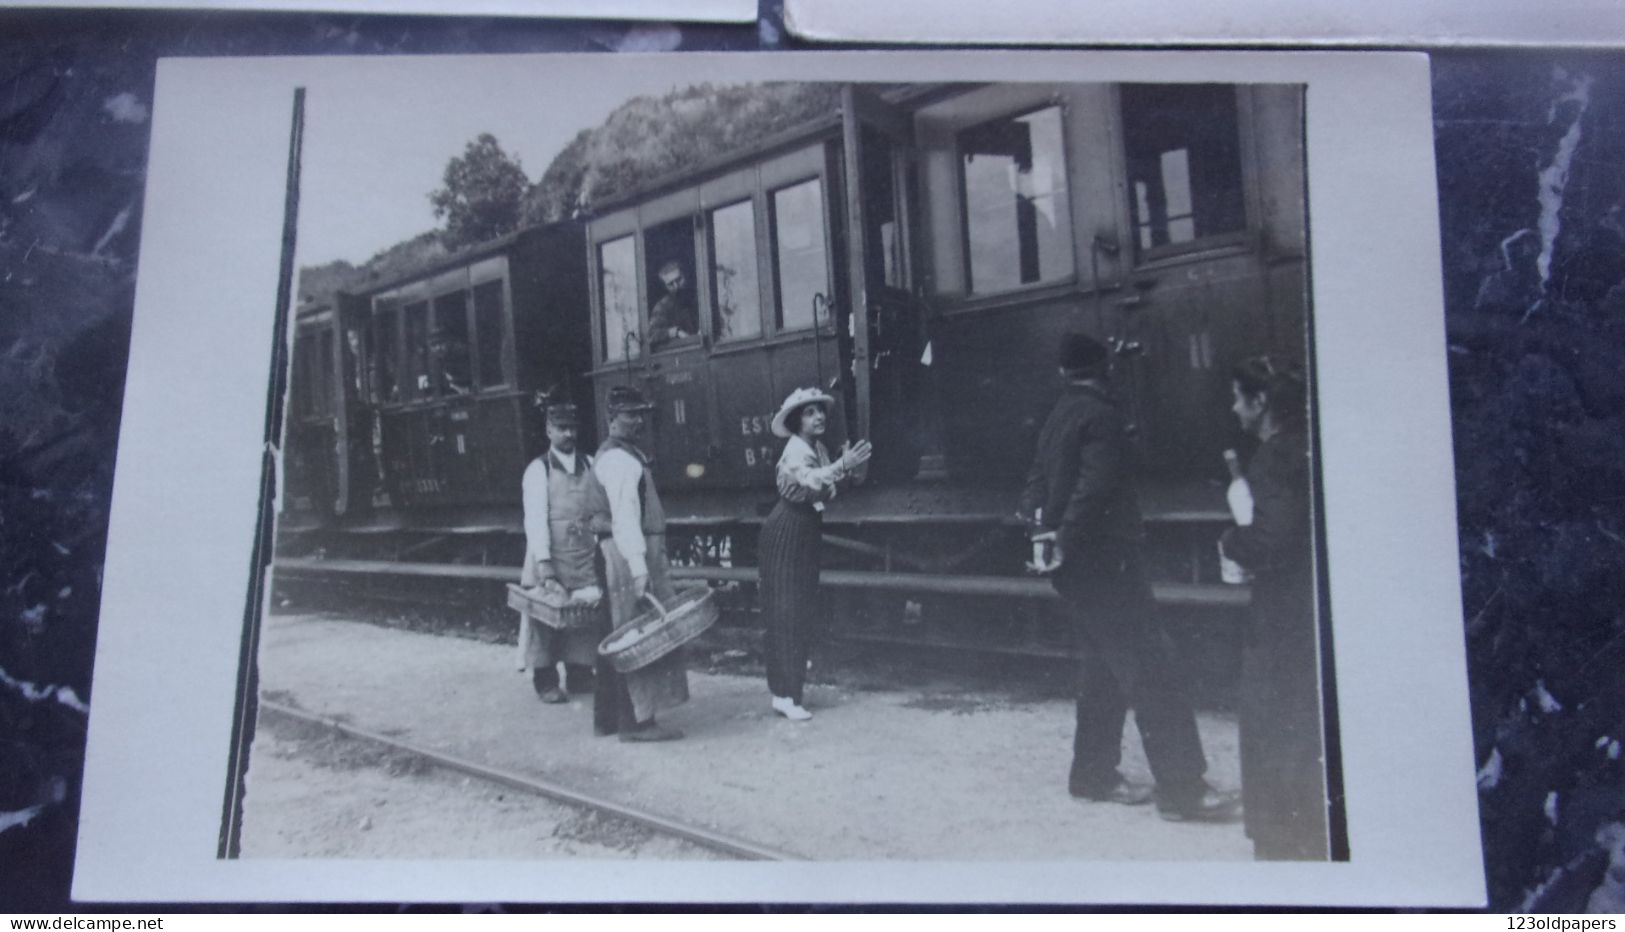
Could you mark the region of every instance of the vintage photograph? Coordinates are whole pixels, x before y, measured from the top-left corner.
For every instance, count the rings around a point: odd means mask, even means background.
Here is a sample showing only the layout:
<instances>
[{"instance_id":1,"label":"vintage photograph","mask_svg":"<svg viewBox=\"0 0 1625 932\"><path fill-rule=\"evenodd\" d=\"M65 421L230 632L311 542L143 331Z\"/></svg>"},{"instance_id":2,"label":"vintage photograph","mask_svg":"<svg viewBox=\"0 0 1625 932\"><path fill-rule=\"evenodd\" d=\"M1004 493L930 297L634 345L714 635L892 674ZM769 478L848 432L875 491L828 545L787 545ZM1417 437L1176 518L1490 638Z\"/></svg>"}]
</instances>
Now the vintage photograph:
<instances>
[{"instance_id":1,"label":"vintage photograph","mask_svg":"<svg viewBox=\"0 0 1625 932\"><path fill-rule=\"evenodd\" d=\"M266 596L250 610L240 734L221 832L222 858L1317 862L1350 859L1326 578L1303 83L1161 81L805 80L729 80L672 56L607 67L561 91L543 62L504 60L414 89L367 79L305 88L288 98L290 267L280 455Z\"/></svg>"}]
</instances>

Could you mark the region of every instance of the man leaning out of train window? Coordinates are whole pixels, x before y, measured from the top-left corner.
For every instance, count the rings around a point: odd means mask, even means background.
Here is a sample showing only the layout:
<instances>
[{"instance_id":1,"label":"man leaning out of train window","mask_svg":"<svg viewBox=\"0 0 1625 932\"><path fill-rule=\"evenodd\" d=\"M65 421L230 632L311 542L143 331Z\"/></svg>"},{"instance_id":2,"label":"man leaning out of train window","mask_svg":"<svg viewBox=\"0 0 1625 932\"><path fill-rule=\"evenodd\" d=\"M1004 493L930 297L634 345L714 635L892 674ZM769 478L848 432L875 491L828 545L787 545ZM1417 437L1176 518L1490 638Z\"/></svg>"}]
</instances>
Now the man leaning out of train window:
<instances>
[{"instance_id":1,"label":"man leaning out of train window","mask_svg":"<svg viewBox=\"0 0 1625 932\"><path fill-rule=\"evenodd\" d=\"M658 274L665 291L650 310L650 348L657 349L670 342L696 336L698 332L697 306L687 282L687 277L680 262L668 261L659 268Z\"/></svg>"}]
</instances>

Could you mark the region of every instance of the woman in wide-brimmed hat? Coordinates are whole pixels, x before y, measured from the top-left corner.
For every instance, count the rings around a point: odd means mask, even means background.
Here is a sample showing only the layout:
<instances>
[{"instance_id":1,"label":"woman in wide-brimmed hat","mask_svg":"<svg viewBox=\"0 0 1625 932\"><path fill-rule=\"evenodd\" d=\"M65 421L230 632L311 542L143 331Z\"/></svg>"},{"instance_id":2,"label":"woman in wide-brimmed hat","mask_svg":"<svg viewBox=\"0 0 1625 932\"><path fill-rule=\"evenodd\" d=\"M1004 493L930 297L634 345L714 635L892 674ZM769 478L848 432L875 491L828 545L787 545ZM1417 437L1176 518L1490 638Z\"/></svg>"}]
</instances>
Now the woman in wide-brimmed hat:
<instances>
[{"instance_id":1,"label":"woman in wide-brimmed hat","mask_svg":"<svg viewBox=\"0 0 1625 932\"><path fill-rule=\"evenodd\" d=\"M774 416L771 427L775 436L788 438L776 469L779 500L763 526L759 545L761 606L768 632L767 675L774 711L796 722L812 718L803 705L803 690L813 634L818 621L817 604L822 511L824 503L835 496L839 483L857 473L872 454L867 440L846 446L833 463L821 439L826 430L832 397L812 387L792 391Z\"/></svg>"}]
</instances>

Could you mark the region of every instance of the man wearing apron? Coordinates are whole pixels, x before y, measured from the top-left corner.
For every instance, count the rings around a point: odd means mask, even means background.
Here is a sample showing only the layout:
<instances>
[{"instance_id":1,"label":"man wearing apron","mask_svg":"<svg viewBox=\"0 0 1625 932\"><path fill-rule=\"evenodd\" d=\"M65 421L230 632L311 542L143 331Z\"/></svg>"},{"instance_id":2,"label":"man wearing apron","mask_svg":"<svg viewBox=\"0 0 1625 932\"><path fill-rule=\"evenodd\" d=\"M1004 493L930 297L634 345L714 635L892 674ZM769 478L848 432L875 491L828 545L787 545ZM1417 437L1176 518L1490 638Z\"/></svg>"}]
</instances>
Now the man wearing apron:
<instances>
[{"instance_id":1,"label":"man wearing apron","mask_svg":"<svg viewBox=\"0 0 1625 932\"><path fill-rule=\"evenodd\" d=\"M601 447L593 469L607 496L612 526L612 539L603 542L611 621L604 634L627 623L651 607L644 597L646 593L665 604L675 597L665 551L665 517L646 456L636 444L643 434L646 413L653 407L636 387L614 385L607 394L608 438ZM598 689L595 695L594 724L598 735L617 734L625 742L667 741L683 737L681 730L656 723L655 713L685 703L689 696L683 652L679 649L638 670L622 675L601 658L598 667Z\"/></svg>"},{"instance_id":2,"label":"man wearing apron","mask_svg":"<svg viewBox=\"0 0 1625 932\"><path fill-rule=\"evenodd\" d=\"M550 449L530 463L521 479L527 552L520 579L524 587L540 586L561 593L582 593L590 600L595 589L601 601L604 584L597 562L597 540L611 527L607 499L592 470L592 459L577 450L578 413L575 404L556 403L546 406L546 430ZM521 666L530 668L535 689L544 703L561 704L568 701L559 680L556 664L563 661L569 693L583 697L594 690L594 666L601 624L559 630L525 616L520 638Z\"/></svg>"}]
</instances>

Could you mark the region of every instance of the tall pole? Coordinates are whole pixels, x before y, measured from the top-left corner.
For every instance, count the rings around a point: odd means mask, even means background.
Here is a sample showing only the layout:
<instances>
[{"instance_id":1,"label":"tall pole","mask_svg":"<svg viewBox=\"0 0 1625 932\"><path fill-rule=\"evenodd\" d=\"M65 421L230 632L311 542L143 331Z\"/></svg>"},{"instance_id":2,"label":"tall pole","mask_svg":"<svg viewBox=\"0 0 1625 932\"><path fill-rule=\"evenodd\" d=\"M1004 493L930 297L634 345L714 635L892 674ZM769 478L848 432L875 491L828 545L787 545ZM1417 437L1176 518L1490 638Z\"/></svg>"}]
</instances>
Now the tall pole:
<instances>
[{"instance_id":1,"label":"tall pole","mask_svg":"<svg viewBox=\"0 0 1625 932\"><path fill-rule=\"evenodd\" d=\"M221 858L237 858L240 853L243 786L257 713L257 654L266 586L273 549L274 513L288 371L288 323L292 299L304 118L305 88L294 91L284 209L281 258L272 325L272 352L263 435L259 507L252 550L248 593L238 665L239 672L218 853Z\"/></svg>"}]
</instances>

